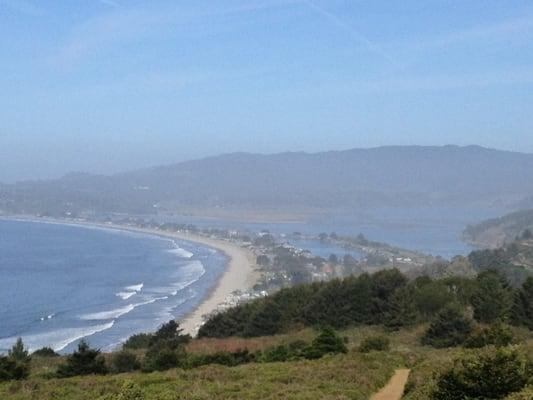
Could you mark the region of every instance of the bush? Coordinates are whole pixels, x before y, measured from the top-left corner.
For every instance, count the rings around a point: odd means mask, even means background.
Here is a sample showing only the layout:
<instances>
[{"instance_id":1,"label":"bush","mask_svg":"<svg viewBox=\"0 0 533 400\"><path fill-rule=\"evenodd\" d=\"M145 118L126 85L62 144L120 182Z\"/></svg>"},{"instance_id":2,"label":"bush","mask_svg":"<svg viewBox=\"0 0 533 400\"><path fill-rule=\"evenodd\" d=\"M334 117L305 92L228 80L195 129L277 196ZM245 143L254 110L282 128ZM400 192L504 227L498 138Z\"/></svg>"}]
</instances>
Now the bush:
<instances>
[{"instance_id":1,"label":"bush","mask_svg":"<svg viewBox=\"0 0 533 400\"><path fill-rule=\"evenodd\" d=\"M31 358L25 348L21 338L18 338L16 342L8 352L8 356L0 356L0 381L15 380L25 379L29 375Z\"/></svg>"},{"instance_id":2,"label":"bush","mask_svg":"<svg viewBox=\"0 0 533 400\"><path fill-rule=\"evenodd\" d=\"M127 340L122 346L123 349L137 350L140 349L147 349L150 345L151 340L153 335L144 333L141 333L130 336Z\"/></svg>"},{"instance_id":3,"label":"bush","mask_svg":"<svg viewBox=\"0 0 533 400\"><path fill-rule=\"evenodd\" d=\"M59 357L59 354L55 352L52 348L48 347L44 347L40 349L39 349L32 353L32 356L43 357Z\"/></svg>"},{"instance_id":4,"label":"bush","mask_svg":"<svg viewBox=\"0 0 533 400\"><path fill-rule=\"evenodd\" d=\"M469 348L481 348L489 345L493 345L497 347L501 347L509 345L513 342L513 335L511 329L507 326L501 323L497 323L487 328L484 328L473 333L464 343L464 347Z\"/></svg>"},{"instance_id":5,"label":"bush","mask_svg":"<svg viewBox=\"0 0 533 400\"><path fill-rule=\"evenodd\" d=\"M343 339L331 328L324 328L321 332L312 342L311 346L304 350L304 354L305 358L310 359L317 359L327 354L347 353L347 349Z\"/></svg>"},{"instance_id":6,"label":"bush","mask_svg":"<svg viewBox=\"0 0 533 400\"><path fill-rule=\"evenodd\" d=\"M390 347L390 341L388 337L384 336L369 336L362 341L359 347L359 351L363 353L367 353L371 351L388 351Z\"/></svg>"},{"instance_id":7,"label":"bush","mask_svg":"<svg viewBox=\"0 0 533 400\"><path fill-rule=\"evenodd\" d=\"M114 373L118 373L131 372L140 369L140 363L136 355L128 351L119 351L121 352L114 353L111 359L111 369Z\"/></svg>"},{"instance_id":8,"label":"bush","mask_svg":"<svg viewBox=\"0 0 533 400\"><path fill-rule=\"evenodd\" d=\"M436 387L431 398L435 400L494 399L502 399L511 393L518 392L524 388L531 376L531 372L528 368L527 360L516 349L504 348L497 349L493 348L487 348L467 355L455 361L453 367L444 373L438 378Z\"/></svg>"},{"instance_id":9,"label":"bush","mask_svg":"<svg viewBox=\"0 0 533 400\"><path fill-rule=\"evenodd\" d=\"M119 393L117 394L101 396L99 400L144 400L145 396L139 386L132 381L128 380L123 383L123 384Z\"/></svg>"},{"instance_id":10,"label":"bush","mask_svg":"<svg viewBox=\"0 0 533 400\"><path fill-rule=\"evenodd\" d=\"M145 372L162 371L178 367L184 363L186 355L182 346L175 348L165 343L161 343L156 345L151 346L146 353L145 357L142 364L142 370Z\"/></svg>"},{"instance_id":11,"label":"bush","mask_svg":"<svg viewBox=\"0 0 533 400\"><path fill-rule=\"evenodd\" d=\"M246 349L242 350L238 350L234 352L217 352L212 354L202 355L197 355L189 357L189 360L187 366L190 367L198 367L203 365L216 364L222 365L230 367L237 366L243 364L250 363L256 361L256 357L255 354L251 353Z\"/></svg>"},{"instance_id":12,"label":"bush","mask_svg":"<svg viewBox=\"0 0 533 400\"><path fill-rule=\"evenodd\" d=\"M533 386L527 386L526 388L519 392L510 395L505 398L505 400L529 400L533 399Z\"/></svg>"},{"instance_id":13,"label":"bush","mask_svg":"<svg viewBox=\"0 0 533 400\"><path fill-rule=\"evenodd\" d=\"M83 339L78 346L78 350L68 356L66 362L58 367L57 374L60 378L70 377L79 375L100 374L105 374L108 372L105 365L105 361L99 350L91 349Z\"/></svg>"},{"instance_id":14,"label":"bush","mask_svg":"<svg viewBox=\"0 0 533 400\"><path fill-rule=\"evenodd\" d=\"M470 320L466 319L458 308L454 306L448 306L440 312L437 315L422 338L422 344L429 345L438 348L452 347L463 344L468 337L472 330L472 325Z\"/></svg>"},{"instance_id":15,"label":"bush","mask_svg":"<svg viewBox=\"0 0 533 400\"><path fill-rule=\"evenodd\" d=\"M17 380L25 379L29 374L29 364L25 363L19 362L10 357L0 356L0 381Z\"/></svg>"}]
</instances>

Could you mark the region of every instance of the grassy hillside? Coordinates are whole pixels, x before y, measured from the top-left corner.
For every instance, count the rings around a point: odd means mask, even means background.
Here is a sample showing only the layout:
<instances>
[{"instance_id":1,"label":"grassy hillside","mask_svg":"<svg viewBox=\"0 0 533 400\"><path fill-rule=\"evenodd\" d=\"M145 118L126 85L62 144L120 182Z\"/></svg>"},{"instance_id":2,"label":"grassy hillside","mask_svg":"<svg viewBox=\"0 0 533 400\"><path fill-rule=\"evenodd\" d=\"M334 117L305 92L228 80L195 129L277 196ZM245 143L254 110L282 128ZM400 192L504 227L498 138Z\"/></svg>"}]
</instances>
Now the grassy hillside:
<instances>
[{"instance_id":1,"label":"grassy hillside","mask_svg":"<svg viewBox=\"0 0 533 400\"><path fill-rule=\"evenodd\" d=\"M124 382L131 381L138 385L146 399L176 400L181 399L307 399L366 399L387 381L397 367L405 364L404 357L401 353L379 353L361 354L355 350L352 342L351 349L347 355L328 356L319 360L276 363L256 363L236 367L214 366L207 366L189 370L175 369L164 372L123 374L110 376L89 376L64 379L47 379L46 375L49 369L43 365L42 360L36 360L36 368L28 380L4 383L0 383L0 399L34 399L45 400L52 399L93 400L98 399L103 395L119 393ZM282 343L297 338L307 338L313 334L310 330L290 335L250 340L239 340L239 345L253 349L262 348L264 344ZM234 339L201 341L194 341L189 347L194 351L210 351L216 348L231 348L235 346ZM351 332L352 337L358 333Z\"/></svg>"},{"instance_id":2,"label":"grassy hillside","mask_svg":"<svg viewBox=\"0 0 533 400\"><path fill-rule=\"evenodd\" d=\"M454 359L466 351L461 348L436 349L419 344L427 325L421 325L413 328L392 332L376 326L353 328L341 331L341 335L347 339L349 350L347 354L326 357L321 360L249 364L236 367L206 366L190 370L177 369L147 374L141 372L106 376L88 376L63 379L49 378L50 362L39 359L33 360L34 368L29 380L0 383L0 398L8 400L50 399L97 400L107 395L120 393L125 383L133 382L146 399L174 400L181 399L296 399L300 400L329 399L367 399L388 381L396 368L407 367L411 369L411 376L407 387L406 400L426 400L435 385L436 377L452 365ZM191 342L187 349L194 353L212 352L223 349L246 348L257 350L299 339L308 340L317 333L309 329L284 335L245 339L202 339ZM385 334L390 340L390 350L362 353L357 350L364 338ZM513 329L521 350L533 359L533 333L523 329ZM56 359L53 363L62 362Z\"/></svg>"}]
</instances>

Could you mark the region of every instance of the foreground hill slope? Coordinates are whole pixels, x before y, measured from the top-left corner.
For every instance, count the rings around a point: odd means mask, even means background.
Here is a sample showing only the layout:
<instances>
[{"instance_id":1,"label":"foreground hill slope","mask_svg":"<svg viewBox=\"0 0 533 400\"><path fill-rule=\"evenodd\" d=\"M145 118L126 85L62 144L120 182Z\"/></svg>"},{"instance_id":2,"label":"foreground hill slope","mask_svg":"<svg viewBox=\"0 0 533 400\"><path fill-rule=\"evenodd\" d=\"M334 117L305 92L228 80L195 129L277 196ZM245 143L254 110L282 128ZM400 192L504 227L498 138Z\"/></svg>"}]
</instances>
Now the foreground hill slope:
<instances>
[{"instance_id":1,"label":"foreground hill slope","mask_svg":"<svg viewBox=\"0 0 533 400\"><path fill-rule=\"evenodd\" d=\"M86 174L72 174L58 180L37 182L29 182L0 186L0 209L9 212L28 212L53 213L92 211L152 212L156 209L177 209L187 207L226 207L264 209L278 207L297 209L309 208L351 208L365 206L442 205L511 205L524 201L533 194L533 155L521 153L493 150L475 146L461 147L455 146L433 147L406 146L402 147L386 147L317 153L285 153L270 155L235 153L110 176L98 176Z\"/></svg>"}]
</instances>

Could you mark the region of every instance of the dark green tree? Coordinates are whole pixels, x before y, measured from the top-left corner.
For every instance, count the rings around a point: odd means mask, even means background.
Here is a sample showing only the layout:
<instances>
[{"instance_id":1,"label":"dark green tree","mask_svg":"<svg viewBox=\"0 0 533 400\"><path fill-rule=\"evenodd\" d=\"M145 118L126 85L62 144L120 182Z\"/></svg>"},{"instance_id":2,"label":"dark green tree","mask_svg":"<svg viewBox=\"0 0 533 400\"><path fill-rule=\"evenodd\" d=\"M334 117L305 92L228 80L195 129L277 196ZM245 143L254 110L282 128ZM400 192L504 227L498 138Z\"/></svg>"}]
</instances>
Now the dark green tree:
<instances>
[{"instance_id":1,"label":"dark green tree","mask_svg":"<svg viewBox=\"0 0 533 400\"><path fill-rule=\"evenodd\" d=\"M532 330L533 330L533 277L529 277L515 294L511 314L511 320L514 325L525 326Z\"/></svg>"},{"instance_id":2,"label":"dark green tree","mask_svg":"<svg viewBox=\"0 0 533 400\"><path fill-rule=\"evenodd\" d=\"M8 352L8 356L14 360L18 362L25 363L29 363L31 359L31 358L27 349L25 349L23 342L21 338L18 338L16 342Z\"/></svg>"},{"instance_id":3,"label":"dark green tree","mask_svg":"<svg viewBox=\"0 0 533 400\"><path fill-rule=\"evenodd\" d=\"M465 318L461 310L458 306L450 305L437 314L422 338L422 344L429 345L438 348L443 348L457 346L463 344L470 334L472 330L472 325L471 321Z\"/></svg>"},{"instance_id":4,"label":"dark green tree","mask_svg":"<svg viewBox=\"0 0 533 400\"><path fill-rule=\"evenodd\" d=\"M410 286L407 286L396 290L390 300L390 304L389 309L385 317L384 325L388 328L393 330L397 330L403 327L411 326L415 324L418 318L418 313L415 301L414 289Z\"/></svg>"},{"instance_id":5,"label":"dark green tree","mask_svg":"<svg viewBox=\"0 0 533 400\"><path fill-rule=\"evenodd\" d=\"M310 359L314 359L319 358L327 354L347 353L347 348L342 338L337 334L333 328L327 327L322 329L320 333L313 341L310 347L307 348L305 352L305 357Z\"/></svg>"},{"instance_id":6,"label":"dark green tree","mask_svg":"<svg viewBox=\"0 0 533 400\"><path fill-rule=\"evenodd\" d=\"M87 342L83 340L78 344L78 349L70 355L67 358L66 362L58 366L57 375L62 378L80 375L99 374L105 374L108 372L105 365L105 361L99 350L90 348Z\"/></svg>"},{"instance_id":7,"label":"dark green tree","mask_svg":"<svg viewBox=\"0 0 533 400\"><path fill-rule=\"evenodd\" d=\"M490 271L480 273L476 279L477 287L472 296L471 302L474 309L474 318L478 321L484 323L492 323L498 321L506 321L509 317L513 299L513 292L505 278L497 272Z\"/></svg>"}]
</instances>

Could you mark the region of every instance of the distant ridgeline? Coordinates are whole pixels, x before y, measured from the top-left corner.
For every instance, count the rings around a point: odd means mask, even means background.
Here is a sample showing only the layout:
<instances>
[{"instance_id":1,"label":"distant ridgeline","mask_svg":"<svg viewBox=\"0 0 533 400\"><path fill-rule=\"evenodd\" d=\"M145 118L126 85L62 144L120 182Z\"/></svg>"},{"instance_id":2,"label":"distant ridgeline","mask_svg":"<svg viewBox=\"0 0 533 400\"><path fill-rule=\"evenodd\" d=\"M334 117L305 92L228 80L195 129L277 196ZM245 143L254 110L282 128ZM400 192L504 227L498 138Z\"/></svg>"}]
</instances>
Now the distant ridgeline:
<instances>
[{"instance_id":1,"label":"distant ridgeline","mask_svg":"<svg viewBox=\"0 0 533 400\"><path fill-rule=\"evenodd\" d=\"M510 243L523 235L527 231L533 232L533 208L512 213L499 218L494 218L466 228L464 235L465 239L472 243L486 247L497 247L501 246L505 243Z\"/></svg>"},{"instance_id":2,"label":"distant ridgeline","mask_svg":"<svg viewBox=\"0 0 533 400\"><path fill-rule=\"evenodd\" d=\"M287 153L268 155L237 153L108 176L84 174L71 174L57 180L25 182L9 185L0 185L0 212L36 214L51 216L82 216L86 214L102 212L151 213L164 210L220 208L280 209L295 210L308 208L329 209L350 209L367 206L515 206L528 201L533 194L533 155L493 150L475 146L461 147L455 146L433 147L405 146L316 153Z\"/></svg>"}]
</instances>

